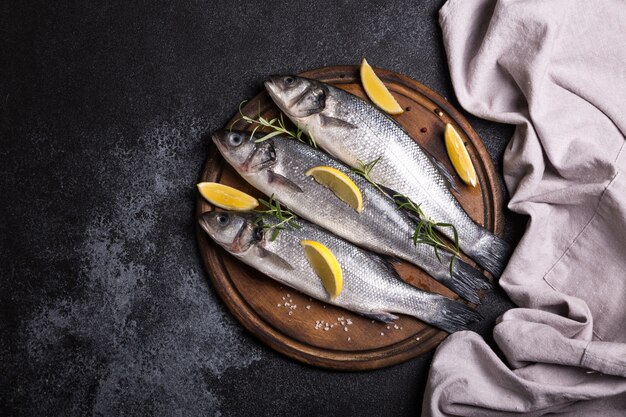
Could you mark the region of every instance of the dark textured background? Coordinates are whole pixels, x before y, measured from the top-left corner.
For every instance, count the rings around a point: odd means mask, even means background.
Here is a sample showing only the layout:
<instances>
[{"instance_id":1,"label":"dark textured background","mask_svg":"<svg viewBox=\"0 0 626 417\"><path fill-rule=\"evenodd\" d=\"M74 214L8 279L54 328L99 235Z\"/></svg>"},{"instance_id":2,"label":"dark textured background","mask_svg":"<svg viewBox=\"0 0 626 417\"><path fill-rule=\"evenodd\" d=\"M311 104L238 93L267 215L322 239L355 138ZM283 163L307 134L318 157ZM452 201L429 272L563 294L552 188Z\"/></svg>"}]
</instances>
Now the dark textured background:
<instances>
[{"instance_id":1,"label":"dark textured background","mask_svg":"<svg viewBox=\"0 0 626 417\"><path fill-rule=\"evenodd\" d=\"M0 123L1 127L0 166L0 326L0 415L59 416L103 415L226 416L268 415L277 416L418 416L431 354L394 367L366 373L336 373L301 365L266 348L244 331L219 302L202 268L194 236L195 183L208 150L207 133L224 125L241 100L257 93L266 74L296 72L329 65L358 63L364 55L375 65L403 73L436 90L456 104L447 69L436 13L444 1L350 1L287 2L179 1L150 1L140 2L116 1L93 2L75 1L30 3L7 1L0 6ZM501 171L501 157L512 128L469 117ZM510 305L501 293L489 297L480 310L487 319L475 329L487 335L496 317ZM524 222L507 212L507 240L514 242L520 235Z\"/></svg>"}]
</instances>

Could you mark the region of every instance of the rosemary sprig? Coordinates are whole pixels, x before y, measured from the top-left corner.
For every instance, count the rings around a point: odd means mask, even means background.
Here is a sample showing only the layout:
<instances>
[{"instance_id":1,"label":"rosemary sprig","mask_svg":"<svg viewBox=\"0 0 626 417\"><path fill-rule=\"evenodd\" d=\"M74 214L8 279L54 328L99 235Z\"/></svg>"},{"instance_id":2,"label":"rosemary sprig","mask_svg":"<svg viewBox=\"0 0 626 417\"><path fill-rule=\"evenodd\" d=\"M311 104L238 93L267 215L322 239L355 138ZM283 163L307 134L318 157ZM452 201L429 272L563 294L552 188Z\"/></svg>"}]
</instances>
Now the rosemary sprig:
<instances>
[{"instance_id":1,"label":"rosemary sprig","mask_svg":"<svg viewBox=\"0 0 626 417\"><path fill-rule=\"evenodd\" d=\"M452 275L453 266L456 257L460 255L460 250L457 230L453 224L436 222L427 217L419 205L414 203L411 199L401 194L395 194L393 198L399 208L412 212L417 215L419 221L413 233L412 240L415 245L420 244L426 244L432 246L439 262L443 262L438 250L443 249L449 251L452 255L450 261L450 274ZM452 245L445 241L436 231L437 228L451 228L454 237Z\"/></svg>"},{"instance_id":2,"label":"rosemary sprig","mask_svg":"<svg viewBox=\"0 0 626 417\"><path fill-rule=\"evenodd\" d=\"M257 200L268 209L266 210L255 210L262 215L255 221L265 230L273 230L269 241L274 241L278 236L280 232L286 228L286 224L296 229L300 229L300 226L294 220L298 218L294 213L282 207L279 203L274 200L274 195L272 194L268 201L260 198ZM280 221L275 224L265 223L263 220L268 216L272 216Z\"/></svg>"},{"instance_id":3,"label":"rosemary sprig","mask_svg":"<svg viewBox=\"0 0 626 417\"><path fill-rule=\"evenodd\" d=\"M411 239L415 245L420 244L426 244L432 246L439 262L443 262L439 252L440 249L447 250L452 253L450 264L450 272L451 276L455 258L460 255L460 249L458 241L458 233L456 229L452 224L435 222L425 215L422 209L409 198L401 194L394 194L393 198L398 208L413 212L419 219ZM382 192L385 193L381 186L374 182L370 174L374 167L382 157L380 157L368 163L358 160L358 166L351 170L360 175ZM437 228L449 228L453 231L454 241L453 246L441 238L436 231Z\"/></svg>"},{"instance_id":4,"label":"rosemary sprig","mask_svg":"<svg viewBox=\"0 0 626 417\"><path fill-rule=\"evenodd\" d=\"M356 173L364 178L379 190L384 193L384 190L375 182L371 178L370 174L375 165L379 162L382 157L378 157L378 158L368 163L366 163L360 160L357 160L357 167L351 169L351 171Z\"/></svg>"},{"instance_id":5,"label":"rosemary sprig","mask_svg":"<svg viewBox=\"0 0 626 417\"><path fill-rule=\"evenodd\" d=\"M261 116L260 102L258 102L258 114L256 119L245 115L242 110L242 105L247 101L245 100L239 104L239 113L241 117L231 124L230 129L231 131L233 125L239 121L242 120L251 125L255 126L251 134L251 139L259 128L270 128L272 131L255 140L255 143L262 142L278 135L282 134L297 140L303 143L307 143L311 146L317 148L316 142L312 136L306 136L303 131L297 126L295 132L287 128L284 120L284 116L282 112L279 112L279 116L269 120Z\"/></svg>"}]
</instances>

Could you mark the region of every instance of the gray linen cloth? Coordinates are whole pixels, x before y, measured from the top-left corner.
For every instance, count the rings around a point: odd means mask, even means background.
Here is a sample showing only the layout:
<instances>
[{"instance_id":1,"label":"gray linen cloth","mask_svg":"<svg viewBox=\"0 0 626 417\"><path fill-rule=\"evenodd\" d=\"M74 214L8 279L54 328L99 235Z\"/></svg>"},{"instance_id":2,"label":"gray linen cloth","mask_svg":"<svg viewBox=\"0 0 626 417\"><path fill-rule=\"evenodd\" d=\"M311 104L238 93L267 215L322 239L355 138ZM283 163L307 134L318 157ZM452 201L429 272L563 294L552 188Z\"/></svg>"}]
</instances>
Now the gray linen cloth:
<instances>
[{"instance_id":1,"label":"gray linen cloth","mask_svg":"<svg viewBox=\"0 0 626 417\"><path fill-rule=\"evenodd\" d=\"M479 117L518 126L504 156L504 176L511 198L509 209L530 216L526 232L499 282L518 307L503 314L494 329L494 338L504 359L495 354L479 336L471 332L460 332L448 337L435 353L424 400L423 416L478 416L525 415L626 416L626 152L622 151L626 130L626 0L449 0L440 11L440 20L454 89L462 106Z\"/></svg>"}]
</instances>

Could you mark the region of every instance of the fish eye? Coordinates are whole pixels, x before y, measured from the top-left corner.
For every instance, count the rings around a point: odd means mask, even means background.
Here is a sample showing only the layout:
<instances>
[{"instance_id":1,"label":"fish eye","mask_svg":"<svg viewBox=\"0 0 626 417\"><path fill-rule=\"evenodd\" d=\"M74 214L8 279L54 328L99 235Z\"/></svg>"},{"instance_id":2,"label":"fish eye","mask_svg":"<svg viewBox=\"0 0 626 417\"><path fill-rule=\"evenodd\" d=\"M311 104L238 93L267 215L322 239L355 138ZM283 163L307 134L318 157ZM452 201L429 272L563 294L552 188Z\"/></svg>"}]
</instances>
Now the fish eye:
<instances>
[{"instance_id":1,"label":"fish eye","mask_svg":"<svg viewBox=\"0 0 626 417\"><path fill-rule=\"evenodd\" d=\"M227 224L229 220L228 215L226 214L220 214L216 216L216 221L217 219L218 224L223 226Z\"/></svg>"},{"instance_id":2,"label":"fish eye","mask_svg":"<svg viewBox=\"0 0 626 417\"><path fill-rule=\"evenodd\" d=\"M234 133L231 133L230 137L229 135L229 144L234 147L237 147L242 144L243 140L243 139L242 135Z\"/></svg>"},{"instance_id":3,"label":"fish eye","mask_svg":"<svg viewBox=\"0 0 626 417\"><path fill-rule=\"evenodd\" d=\"M287 85L290 86L294 84L295 82L295 78L291 76L286 76L284 80Z\"/></svg>"}]
</instances>

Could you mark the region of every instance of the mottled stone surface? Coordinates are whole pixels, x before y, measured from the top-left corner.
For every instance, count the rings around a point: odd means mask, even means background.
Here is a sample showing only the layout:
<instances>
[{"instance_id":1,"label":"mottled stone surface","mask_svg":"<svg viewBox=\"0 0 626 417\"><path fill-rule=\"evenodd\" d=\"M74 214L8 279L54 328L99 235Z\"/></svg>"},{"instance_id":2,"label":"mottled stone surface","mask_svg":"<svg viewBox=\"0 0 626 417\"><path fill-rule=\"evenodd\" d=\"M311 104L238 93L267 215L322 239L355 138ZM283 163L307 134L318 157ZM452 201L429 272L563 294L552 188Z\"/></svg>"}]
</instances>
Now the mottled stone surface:
<instances>
[{"instance_id":1,"label":"mottled stone surface","mask_svg":"<svg viewBox=\"0 0 626 417\"><path fill-rule=\"evenodd\" d=\"M407 74L446 96L455 104L436 18L442 1L391 2L326 0L317 2L147 1L4 3L0 8L0 134L0 415L49 416L161 415L166 416L323 416L418 416L431 354L385 370L362 373L332 373L293 362L258 343L231 317L215 294L202 267L194 237L194 186L207 152L207 133L224 125L241 100L257 93L266 74L296 72L328 65L358 63L364 55L373 64ZM501 157L512 128L469 117L501 171ZM487 318L475 328L487 335L496 317L511 305L500 292L487 299L480 311ZM507 213L507 240L514 242L523 230L524 220Z\"/></svg>"}]
</instances>

